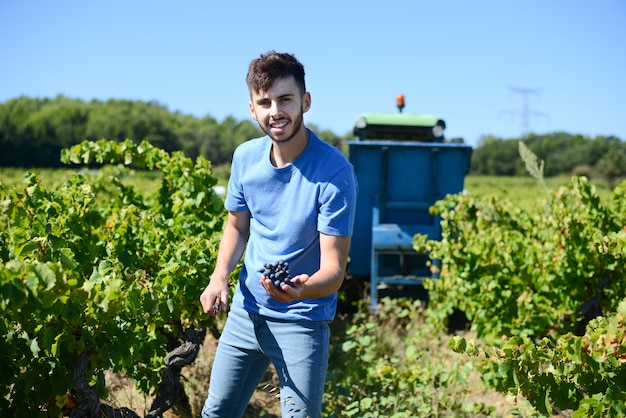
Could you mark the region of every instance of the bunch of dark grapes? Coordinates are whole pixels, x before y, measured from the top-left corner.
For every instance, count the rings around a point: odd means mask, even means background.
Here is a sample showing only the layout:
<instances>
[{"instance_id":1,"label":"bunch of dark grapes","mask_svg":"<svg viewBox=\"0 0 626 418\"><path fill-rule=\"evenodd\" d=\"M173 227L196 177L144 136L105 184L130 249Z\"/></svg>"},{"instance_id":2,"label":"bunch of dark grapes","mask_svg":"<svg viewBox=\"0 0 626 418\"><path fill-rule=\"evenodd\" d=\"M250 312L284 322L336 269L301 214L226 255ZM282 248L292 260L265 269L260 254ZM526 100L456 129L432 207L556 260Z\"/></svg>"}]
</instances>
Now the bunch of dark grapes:
<instances>
[{"instance_id":1,"label":"bunch of dark grapes","mask_svg":"<svg viewBox=\"0 0 626 418\"><path fill-rule=\"evenodd\" d=\"M282 284L291 284L291 277L288 262L281 260L274 263L265 263L263 267L258 271L271 280L277 288L281 288Z\"/></svg>"}]
</instances>

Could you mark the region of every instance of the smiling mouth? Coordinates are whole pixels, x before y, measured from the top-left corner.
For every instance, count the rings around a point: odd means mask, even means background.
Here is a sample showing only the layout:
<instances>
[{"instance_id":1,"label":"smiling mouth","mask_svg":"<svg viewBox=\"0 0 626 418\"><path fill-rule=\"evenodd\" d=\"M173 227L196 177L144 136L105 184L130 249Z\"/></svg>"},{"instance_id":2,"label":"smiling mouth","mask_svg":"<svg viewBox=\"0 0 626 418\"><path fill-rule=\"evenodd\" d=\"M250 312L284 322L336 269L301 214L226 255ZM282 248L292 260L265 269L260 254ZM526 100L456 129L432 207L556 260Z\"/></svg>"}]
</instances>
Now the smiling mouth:
<instances>
[{"instance_id":1,"label":"smiling mouth","mask_svg":"<svg viewBox=\"0 0 626 418\"><path fill-rule=\"evenodd\" d=\"M271 123L270 124L270 128L278 130L282 130L283 129L288 125L288 121L284 120L283 120Z\"/></svg>"}]
</instances>

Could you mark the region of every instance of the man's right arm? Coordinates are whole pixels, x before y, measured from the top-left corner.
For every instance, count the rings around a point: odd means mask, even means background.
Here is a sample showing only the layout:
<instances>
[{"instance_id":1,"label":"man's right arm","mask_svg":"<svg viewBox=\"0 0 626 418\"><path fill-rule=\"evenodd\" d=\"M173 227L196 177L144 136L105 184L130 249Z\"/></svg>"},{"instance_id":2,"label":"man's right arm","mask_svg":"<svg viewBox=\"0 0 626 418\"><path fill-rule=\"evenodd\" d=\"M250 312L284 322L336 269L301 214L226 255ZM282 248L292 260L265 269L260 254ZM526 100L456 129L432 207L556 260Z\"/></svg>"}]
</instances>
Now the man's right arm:
<instances>
[{"instance_id":1,"label":"man's right arm","mask_svg":"<svg viewBox=\"0 0 626 418\"><path fill-rule=\"evenodd\" d=\"M228 213L225 227L221 239L214 271L211 275L209 283L200 297L204 312L215 315L221 311L227 309L228 301L228 279L231 272L232 272L243 255L249 234L250 222L250 211L242 211L232 212ZM220 309L213 310L217 303Z\"/></svg>"}]
</instances>

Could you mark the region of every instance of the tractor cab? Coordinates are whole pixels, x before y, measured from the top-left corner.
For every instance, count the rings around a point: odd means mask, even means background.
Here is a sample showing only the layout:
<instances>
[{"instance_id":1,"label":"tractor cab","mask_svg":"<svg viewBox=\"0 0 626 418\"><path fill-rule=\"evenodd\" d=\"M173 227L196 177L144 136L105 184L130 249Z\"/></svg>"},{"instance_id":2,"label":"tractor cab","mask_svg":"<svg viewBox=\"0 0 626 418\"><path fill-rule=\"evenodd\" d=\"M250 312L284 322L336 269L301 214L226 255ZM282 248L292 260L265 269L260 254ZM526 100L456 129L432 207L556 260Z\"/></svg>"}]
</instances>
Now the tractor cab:
<instances>
[{"instance_id":1,"label":"tractor cab","mask_svg":"<svg viewBox=\"0 0 626 418\"><path fill-rule=\"evenodd\" d=\"M401 113L404 106L404 95L399 94L396 98L396 103L400 113L390 114L369 113L360 115L355 122L354 133L358 141L377 140L409 141L420 142L444 142L444 131L446 127L445 121L438 117L430 115L408 114Z\"/></svg>"},{"instance_id":2,"label":"tractor cab","mask_svg":"<svg viewBox=\"0 0 626 418\"><path fill-rule=\"evenodd\" d=\"M349 143L349 158L354 167L359 186L354 232L350 252L349 273L354 277L369 278L371 303L375 310L379 300L379 290L392 286L422 285L423 279L439 277L438 260L430 260L429 255L413 248L413 239L416 234L427 235L429 239L437 240L441 238L441 228L439 216L431 214L429 209L436 201L463 190L464 179L469 170L472 148L466 144L444 142L445 122L440 118L433 116L402 114L404 96L398 95L399 114L363 114L356 119L354 130L357 139Z\"/></svg>"}]
</instances>

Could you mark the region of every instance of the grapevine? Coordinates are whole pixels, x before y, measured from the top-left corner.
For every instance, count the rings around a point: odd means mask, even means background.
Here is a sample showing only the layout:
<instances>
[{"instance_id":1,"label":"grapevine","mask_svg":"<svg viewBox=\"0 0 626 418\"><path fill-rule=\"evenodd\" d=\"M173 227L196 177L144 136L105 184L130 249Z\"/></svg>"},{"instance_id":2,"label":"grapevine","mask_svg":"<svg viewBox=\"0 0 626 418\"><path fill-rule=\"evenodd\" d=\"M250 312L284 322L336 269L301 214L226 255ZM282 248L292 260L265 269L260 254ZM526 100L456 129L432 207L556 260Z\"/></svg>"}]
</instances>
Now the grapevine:
<instances>
[{"instance_id":1,"label":"grapevine","mask_svg":"<svg viewBox=\"0 0 626 418\"><path fill-rule=\"evenodd\" d=\"M462 311L485 346L480 348L460 337L451 338L450 345L455 351L483 357L479 363L485 383L508 395L521 395L542 414L551 414L557 410L572 409L575 417L626 416L626 325L626 244L625 181L613 190L613 199L607 202L601 200L592 184L584 177L572 177L570 187L564 186L549 194L548 199L530 211L523 211L502 196L476 197L468 195L450 196L434 205L430 212L442 215L442 240L433 241L422 235L414 237L414 248L427 248L433 258L444 259L440 280L426 280L424 285L429 291L429 319L440 327L455 310ZM542 178L542 168L526 149L522 156L534 177Z\"/></svg>"},{"instance_id":2,"label":"grapevine","mask_svg":"<svg viewBox=\"0 0 626 418\"><path fill-rule=\"evenodd\" d=\"M99 399L106 399L105 371L121 372L135 380L141 392L158 394L150 410L160 413L172 406L186 408L179 395L173 403L169 388L175 388L181 368L195 357L205 327L214 326L213 318L203 314L197 299L213 267L224 216L223 201L211 189L216 182L207 159L198 158L195 163L181 153L169 154L146 143L102 141L86 142L64 151L62 158L67 164L105 164L92 172L76 173L58 187L49 191L34 173L26 175L22 186L9 188L0 184L0 309L3 313L0 323L0 350L12 359L5 373L0 373L0 415L9 410L15 416L91 416L102 406ZM130 166L159 171L160 186L140 194L126 180L134 174ZM186 362L170 362L174 352Z\"/></svg>"}]
</instances>

